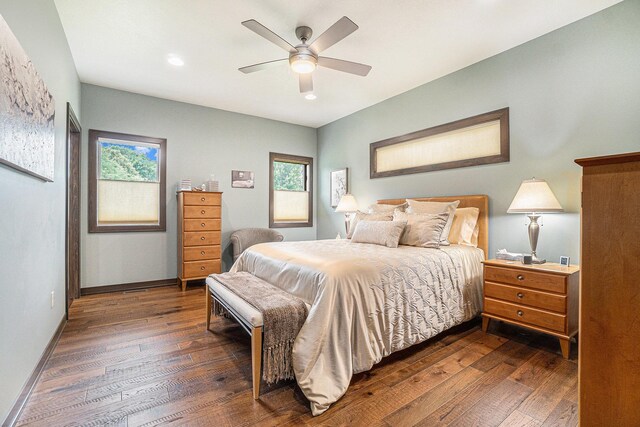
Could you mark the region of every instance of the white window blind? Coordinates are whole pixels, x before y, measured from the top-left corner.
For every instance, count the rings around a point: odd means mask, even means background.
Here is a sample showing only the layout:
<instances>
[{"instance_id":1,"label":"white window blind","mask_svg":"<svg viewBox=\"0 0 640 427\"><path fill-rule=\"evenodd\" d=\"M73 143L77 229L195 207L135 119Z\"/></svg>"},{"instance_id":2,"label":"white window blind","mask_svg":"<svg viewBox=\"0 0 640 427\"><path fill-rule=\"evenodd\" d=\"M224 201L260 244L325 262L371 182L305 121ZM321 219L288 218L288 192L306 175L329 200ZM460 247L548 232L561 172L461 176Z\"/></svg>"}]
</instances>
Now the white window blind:
<instances>
[{"instance_id":1,"label":"white window blind","mask_svg":"<svg viewBox=\"0 0 640 427\"><path fill-rule=\"evenodd\" d=\"M274 191L274 222L307 222L309 219L309 191Z\"/></svg>"}]
</instances>

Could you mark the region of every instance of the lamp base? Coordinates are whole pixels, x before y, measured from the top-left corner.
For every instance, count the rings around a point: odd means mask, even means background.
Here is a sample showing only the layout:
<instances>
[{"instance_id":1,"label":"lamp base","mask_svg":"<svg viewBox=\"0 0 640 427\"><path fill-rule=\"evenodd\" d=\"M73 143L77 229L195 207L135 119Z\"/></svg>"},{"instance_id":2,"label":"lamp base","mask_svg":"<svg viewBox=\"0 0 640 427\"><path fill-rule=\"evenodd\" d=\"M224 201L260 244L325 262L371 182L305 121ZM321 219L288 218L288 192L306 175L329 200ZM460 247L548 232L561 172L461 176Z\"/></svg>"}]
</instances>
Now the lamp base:
<instances>
[{"instance_id":1,"label":"lamp base","mask_svg":"<svg viewBox=\"0 0 640 427\"><path fill-rule=\"evenodd\" d=\"M540 259L533 255L532 258L532 264L542 264L546 263L546 259Z\"/></svg>"}]
</instances>

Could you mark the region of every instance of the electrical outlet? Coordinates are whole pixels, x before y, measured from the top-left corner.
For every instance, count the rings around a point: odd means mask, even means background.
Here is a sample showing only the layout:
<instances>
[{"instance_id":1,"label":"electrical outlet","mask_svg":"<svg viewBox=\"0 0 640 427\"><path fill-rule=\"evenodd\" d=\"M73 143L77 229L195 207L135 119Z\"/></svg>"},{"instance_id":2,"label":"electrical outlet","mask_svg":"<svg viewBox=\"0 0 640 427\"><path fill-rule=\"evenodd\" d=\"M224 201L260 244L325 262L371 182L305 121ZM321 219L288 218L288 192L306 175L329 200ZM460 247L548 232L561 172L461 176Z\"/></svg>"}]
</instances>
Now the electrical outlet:
<instances>
[{"instance_id":1,"label":"electrical outlet","mask_svg":"<svg viewBox=\"0 0 640 427\"><path fill-rule=\"evenodd\" d=\"M55 291L51 291L51 308L53 308L55 303Z\"/></svg>"}]
</instances>

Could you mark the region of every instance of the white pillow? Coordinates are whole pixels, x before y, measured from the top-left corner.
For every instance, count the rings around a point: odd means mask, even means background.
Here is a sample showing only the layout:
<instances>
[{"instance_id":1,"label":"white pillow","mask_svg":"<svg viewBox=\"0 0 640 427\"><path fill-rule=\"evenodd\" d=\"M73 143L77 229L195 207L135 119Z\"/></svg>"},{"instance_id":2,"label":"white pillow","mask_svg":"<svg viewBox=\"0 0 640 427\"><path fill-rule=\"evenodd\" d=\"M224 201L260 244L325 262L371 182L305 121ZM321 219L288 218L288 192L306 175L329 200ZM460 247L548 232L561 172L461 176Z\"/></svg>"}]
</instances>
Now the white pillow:
<instances>
[{"instance_id":1,"label":"white pillow","mask_svg":"<svg viewBox=\"0 0 640 427\"><path fill-rule=\"evenodd\" d=\"M369 214L361 211L357 211L352 217L350 224L350 231L347 236L347 238L351 238L357 226L358 222L363 220L372 221L392 221L393 217L393 212L374 214Z\"/></svg>"},{"instance_id":2,"label":"white pillow","mask_svg":"<svg viewBox=\"0 0 640 427\"><path fill-rule=\"evenodd\" d=\"M373 221L363 220L358 223L351 239L351 243L367 243L385 246L391 248L397 248L401 235L407 222L401 221Z\"/></svg>"},{"instance_id":3,"label":"white pillow","mask_svg":"<svg viewBox=\"0 0 640 427\"><path fill-rule=\"evenodd\" d=\"M367 208L367 212L371 214L378 213L386 213L393 214L396 210L404 212L407 206L406 202L398 205L378 204L372 204Z\"/></svg>"},{"instance_id":4,"label":"white pillow","mask_svg":"<svg viewBox=\"0 0 640 427\"><path fill-rule=\"evenodd\" d=\"M466 208L457 208L454 215L448 239L453 244L462 244L477 247L477 231L476 231L479 214L479 209L474 207L470 207ZM475 243L474 240L474 232L475 234Z\"/></svg>"},{"instance_id":5,"label":"white pillow","mask_svg":"<svg viewBox=\"0 0 640 427\"><path fill-rule=\"evenodd\" d=\"M434 214L447 213L449 216L440 240L440 245L448 246L450 243L448 239L455 211L460 202L459 200L452 202L442 202L420 201L409 199L407 200L408 206L406 213Z\"/></svg>"},{"instance_id":6,"label":"white pillow","mask_svg":"<svg viewBox=\"0 0 640 427\"><path fill-rule=\"evenodd\" d=\"M420 214L400 212L394 213L394 221L406 221L406 225L400 239L400 244L404 245L431 248L439 248L441 244L441 237L447 222L448 214L444 213L434 214Z\"/></svg>"}]
</instances>

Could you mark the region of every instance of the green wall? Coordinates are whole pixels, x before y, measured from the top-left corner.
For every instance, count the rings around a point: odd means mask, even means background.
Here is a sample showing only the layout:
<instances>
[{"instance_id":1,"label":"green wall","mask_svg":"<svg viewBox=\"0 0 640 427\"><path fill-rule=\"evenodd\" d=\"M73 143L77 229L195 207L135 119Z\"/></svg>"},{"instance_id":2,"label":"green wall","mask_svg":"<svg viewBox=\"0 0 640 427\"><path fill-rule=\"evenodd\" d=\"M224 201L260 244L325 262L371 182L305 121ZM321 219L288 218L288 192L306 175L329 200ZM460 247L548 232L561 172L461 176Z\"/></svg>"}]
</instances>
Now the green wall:
<instances>
[{"instance_id":1,"label":"green wall","mask_svg":"<svg viewBox=\"0 0 640 427\"><path fill-rule=\"evenodd\" d=\"M234 230L250 227L268 227L268 168L270 151L316 157L317 142L315 129L216 109L203 107L85 84L82 84L83 139L86 143L89 128L163 138L167 138L167 231L136 233L87 233L86 213L87 209L87 150L83 151L82 231L82 287L88 287L171 278L176 277L177 261L177 246L176 187L181 178L189 178L198 185L207 180L210 174L215 174L223 191L222 228L223 250L227 249L229 236ZM231 188L231 169L255 171L255 189ZM287 240L310 240L316 238L315 220L314 227L281 229ZM231 260L226 252L223 262L229 269Z\"/></svg>"},{"instance_id":2,"label":"green wall","mask_svg":"<svg viewBox=\"0 0 640 427\"><path fill-rule=\"evenodd\" d=\"M640 150L640 1L629 0L522 45L363 110L320 128L318 132L319 182L318 219L318 238L331 238L344 229L343 218L329 207L329 176L331 169L350 167L350 188L362 209L379 198L475 194L487 194L490 198L490 257L500 248L522 252L529 249L524 215L507 215L506 211L522 180L533 176L547 180L567 213L544 216L538 248L538 254L558 263L559 255L568 255L578 262L579 249L580 168L572 161L576 158ZM387 178L369 179L369 143L498 109L510 107L511 162Z\"/></svg>"},{"instance_id":3,"label":"green wall","mask_svg":"<svg viewBox=\"0 0 640 427\"><path fill-rule=\"evenodd\" d=\"M37 0L0 0L0 13L9 25L54 97L56 104L55 133L55 159L54 182L45 182L0 164L0 421L4 421L22 387L30 375L65 313L65 223L66 103L70 102L76 113L80 114L80 84L66 38L53 1ZM55 291L55 305L50 307L51 291Z\"/></svg>"}]
</instances>

